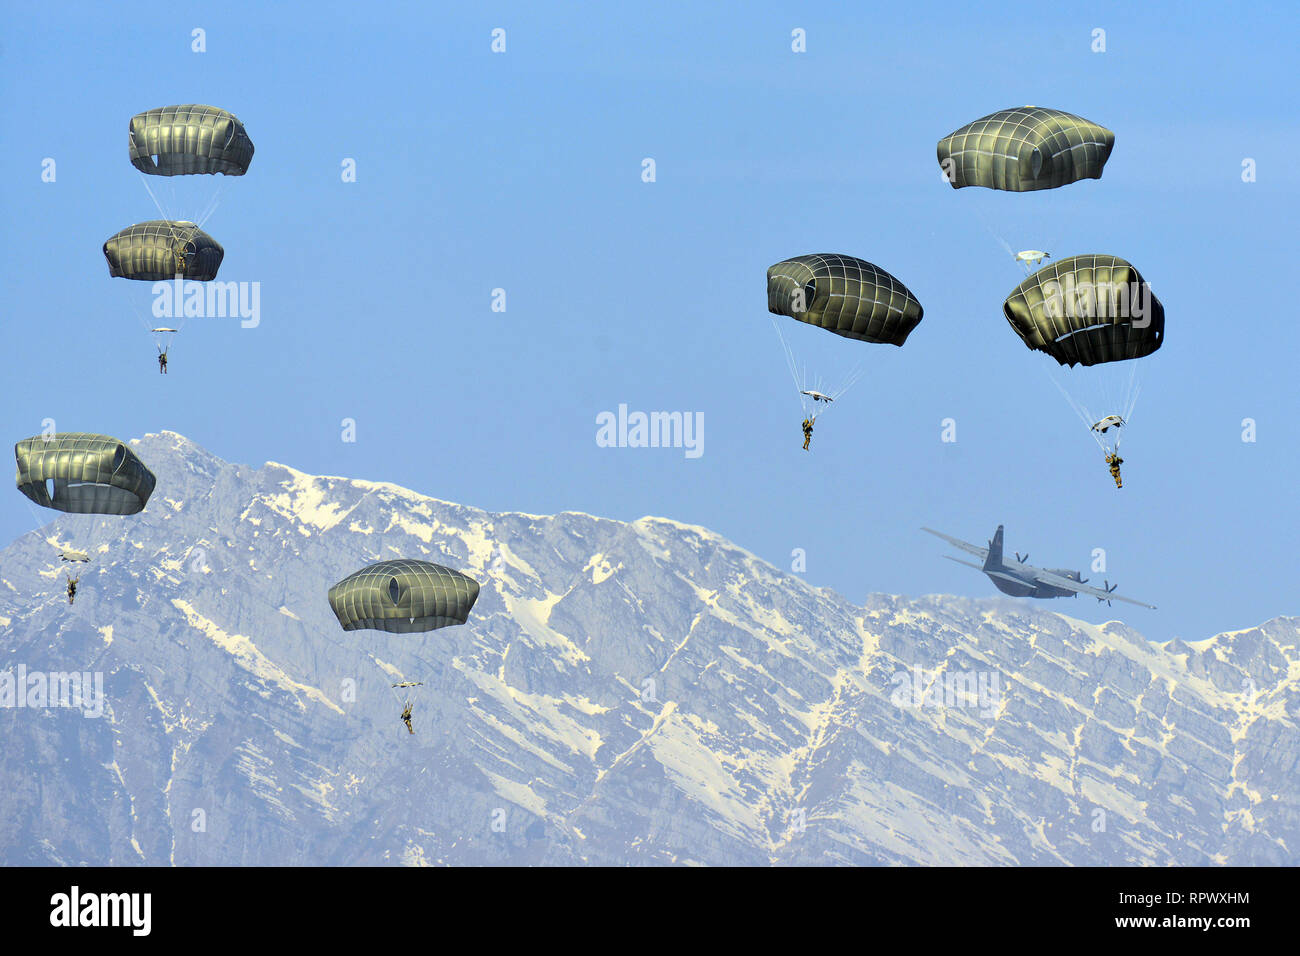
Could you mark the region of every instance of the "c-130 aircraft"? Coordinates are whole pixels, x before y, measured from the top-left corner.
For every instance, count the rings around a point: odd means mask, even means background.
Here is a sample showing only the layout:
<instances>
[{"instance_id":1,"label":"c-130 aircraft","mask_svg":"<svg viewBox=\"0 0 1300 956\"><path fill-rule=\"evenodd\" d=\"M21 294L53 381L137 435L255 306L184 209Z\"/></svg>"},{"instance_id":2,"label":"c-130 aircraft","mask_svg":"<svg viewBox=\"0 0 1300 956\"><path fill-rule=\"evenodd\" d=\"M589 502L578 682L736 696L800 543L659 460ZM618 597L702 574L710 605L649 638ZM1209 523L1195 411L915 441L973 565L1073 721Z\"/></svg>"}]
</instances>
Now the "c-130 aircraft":
<instances>
[{"instance_id":1,"label":"c-130 aircraft","mask_svg":"<svg viewBox=\"0 0 1300 956\"><path fill-rule=\"evenodd\" d=\"M1029 554L1022 556L1017 552L1015 562L1006 562L1003 557L1003 526L999 525L988 548L982 548L926 527L920 529L945 540L954 546L981 559L982 565L945 555L948 559L984 572L1000 591L1009 595L1042 599L1071 596L1077 597L1080 593L1094 597L1110 606L1113 599L1152 609L1156 606L1112 593L1119 585L1110 585L1106 580L1104 589L1088 586L1078 571L1039 568L1026 564Z\"/></svg>"}]
</instances>

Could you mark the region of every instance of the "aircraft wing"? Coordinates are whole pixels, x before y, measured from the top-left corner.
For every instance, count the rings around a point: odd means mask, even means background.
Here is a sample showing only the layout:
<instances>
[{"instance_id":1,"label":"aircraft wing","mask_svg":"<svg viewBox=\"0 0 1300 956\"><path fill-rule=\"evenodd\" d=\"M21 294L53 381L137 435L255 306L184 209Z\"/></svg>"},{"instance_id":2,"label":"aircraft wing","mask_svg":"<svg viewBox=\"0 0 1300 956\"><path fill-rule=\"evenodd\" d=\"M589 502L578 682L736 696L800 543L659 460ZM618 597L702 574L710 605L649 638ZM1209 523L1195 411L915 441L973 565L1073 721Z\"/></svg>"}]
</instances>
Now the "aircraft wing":
<instances>
[{"instance_id":1,"label":"aircraft wing","mask_svg":"<svg viewBox=\"0 0 1300 956\"><path fill-rule=\"evenodd\" d=\"M1101 600L1110 601L1117 600L1152 609L1156 607L1152 605L1125 597L1040 569L1035 569L1034 574L1035 579L1041 583L1055 587L1070 590L1077 593L1095 597Z\"/></svg>"},{"instance_id":2,"label":"aircraft wing","mask_svg":"<svg viewBox=\"0 0 1300 956\"><path fill-rule=\"evenodd\" d=\"M922 530L943 539L955 547L968 553L980 558L982 560L986 559L988 555L988 549L955 538L926 527L922 527Z\"/></svg>"}]
</instances>

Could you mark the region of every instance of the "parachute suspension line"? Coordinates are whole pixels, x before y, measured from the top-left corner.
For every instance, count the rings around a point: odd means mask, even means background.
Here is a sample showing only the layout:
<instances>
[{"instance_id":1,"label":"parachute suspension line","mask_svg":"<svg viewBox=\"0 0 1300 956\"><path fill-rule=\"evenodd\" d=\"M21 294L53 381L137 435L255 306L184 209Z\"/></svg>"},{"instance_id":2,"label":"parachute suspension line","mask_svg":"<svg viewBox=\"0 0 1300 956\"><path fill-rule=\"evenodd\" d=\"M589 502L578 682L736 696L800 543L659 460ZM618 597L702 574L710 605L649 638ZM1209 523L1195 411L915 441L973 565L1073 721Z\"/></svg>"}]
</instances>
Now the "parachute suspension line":
<instances>
[{"instance_id":1,"label":"parachute suspension line","mask_svg":"<svg viewBox=\"0 0 1300 956\"><path fill-rule=\"evenodd\" d=\"M187 317L183 301L172 301L173 314L169 320L175 323L177 334L184 329ZM175 228L169 225L173 246L179 243L180 237ZM177 262L178 274L180 274L180 262ZM186 280L182 277L182 288ZM170 348L170 339L167 346Z\"/></svg>"},{"instance_id":2,"label":"parachute suspension line","mask_svg":"<svg viewBox=\"0 0 1300 956\"><path fill-rule=\"evenodd\" d=\"M221 198L218 196L213 198L200 214L196 221L196 225L203 229L208 220L216 211L220 204Z\"/></svg>"},{"instance_id":3,"label":"parachute suspension line","mask_svg":"<svg viewBox=\"0 0 1300 956\"><path fill-rule=\"evenodd\" d=\"M802 394L803 387L794 356L784 336L776 317L772 317L772 325L778 336L785 354L789 371L805 415L809 415L809 398Z\"/></svg>"},{"instance_id":4,"label":"parachute suspension line","mask_svg":"<svg viewBox=\"0 0 1300 956\"><path fill-rule=\"evenodd\" d=\"M404 698L398 691L399 689L393 686L391 675L378 663L378 659L372 654L370 656L372 661L375 665L376 669L380 671L385 683L388 687L396 703L404 708L409 699L409 694ZM403 688L410 691L413 688Z\"/></svg>"},{"instance_id":5,"label":"parachute suspension line","mask_svg":"<svg viewBox=\"0 0 1300 956\"><path fill-rule=\"evenodd\" d=\"M1090 369L1090 373L1098 380L1097 397L1106 404L1092 420L1097 422L1102 415L1117 414L1124 424L1113 431L1115 436L1108 446L1103 440L1103 447L1107 453L1117 452L1120 444L1131 423L1141 389L1139 374L1140 367L1135 361L1121 364L1103 364ZM1101 442L1101 436L1094 432Z\"/></svg>"},{"instance_id":6,"label":"parachute suspension line","mask_svg":"<svg viewBox=\"0 0 1300 956\"><path fill-rule=\"evenodd\" d=\"M173 333L158 333L154 331L157 327L153 321L171 323L178 333L183 330L186 320L183 302L173 302L173 315L170 319L147 316L132 293L132 289L137 283L133 280L127 280L120 288L129 309L145 331L151 334L158 350L170 352Z\"/></svg>"},{"instance_id":7,"label":"parachute suspension line","mask_svg":"<svg viewBox=\"0 0 1300 956\"><path fill-rule=\"evenodd\" d=\"M151 333L154 327L142 312L138 304L132 296L130 290L133 285L133 280L127 280L126 284L120 286L123 295L132 313L141 324L146 331Z\"/></svg>"},{"instance_id":8,"label":"parachute suspension line","mask_svg":"<svg viewBox=\"0 0 1300 956\"><path fill-rule=\"evenodd\" d=\"M1109 453L1103 436L1091 427L1098 420L1087 407L1073 397L1051 369L1045 369L1046 373L1087 429L1105 455Z\"/></svg>"},{"instance_id":9,"label":"parachute suspension line","mask_svg":"<svg viewBox=\"0 0 1300 956\"><path fill-rule=\"evenodd\" d=\"M418 655L410 654L420 666L415 675L413 680L407 680L410 676L405 669L390 664L389 667L395 667L403 679L399 682L393 682L392 673L379 663L379 658L371 651L368 655L376 668L381 674L395 701L404 708L410 701L416 686L400 687L394 686L395 683L410 683L417 686L427 685L434 672L434 667Z\"/></svg>"},{"instance_id":10,"label":"parachute suspension line","mask_svg":"<svg viewBox=\"0 0 1300 956\"><path fill-rule=\"evenodd\" d=\"M395 688L392 671L400 669L391 664L383 665L373 651L366 651L365 655L374 666L384 686L388 688L396 703L403 708L408 701L413 688ZM356 645L340 638L331 633L321 634L320 638L336 648L344 651L349 655L355 654L357 650ZM418 681L423 684L428 684L427 678L434 670L421 659L416 657L425 666L427 673L418 676ZM404 691L407 696L403 697L399 691Z\"/></svg>"},{"instance_id":11,"label":"parachute suspension line","mask_svg":"<svg viewBox=\"0 0 1300 956\"><path fill-rule=\"evenodd\" d=\"M164 208L158 197L148 182L148 177L143 174L139 174L141 182L151 198L163 219L169 221L173 221L172 218Z\"/></svg>"},{"instance_id":12,"label":"parachute suspension line","mask_svg":"<svg viewBox=\"0 0 1300 956\"><path fill-rule=\"evenodd\" d=\"M124 300L137 320L147 332L152 332L154 326L141 310L139 304L133 296L131 290L137 285L136 280L127 280L119 285Z\"/></svg>"},{"instance_id":13,"label":"parachute suspension line","mask_svg":"<svg viewBox=\"0 0 1300 956\"><path fill-rule=\"evenodd\" d=\"M802 388L794 357L775 318L772 318L772 326L780 341L786 358L789 371L796 389Z\"/></svg>"},{"instance_id":14,"label":"parachute suspension line","mask_svg":"<svg viewBox=\"0 0 1300 956\"><path fill-rule=\"evenodd\" d=\"M209 199L204 207L199 212L194 221L201 229L208 219L214 212L219 202L218 196L214 195Z\"/></svg>"},{"instance_id":15,"label":"parachute suspension line","mask_svg":"<svg viewBox=\"0 0 1300 956\"><path fill-rule=\"evenodd\" d=\"M1073 397L1060 380L1051 370L1047 368L1046 373L1061 394L1083 423L1090 429L1092 424L1098 419L1093 418L1089 409Z\"/></svg>"},{"instance_id":16,"label":"parachute suspension line","mask_svg":"<svg viewBox=\"0 0 1300 956\"><path fill-rule=\"evenodd\" d=\"M866 357L858 360L857 364L852 368L848 376L838 389L830 396L834 400L838 400L861 380L865 375L868 369Z\"/></svg>"},{"instance_id":17,"label":"parachute suspension line","mask_svg":"<svg viewBox=\"0 0 1300 956\"><path fill-rule=\"evenodd\" d=\"M41 534L42 525L39 516L32 505L31 501L25 499L28 509L32 516L33 522L34 533ZM47 544L49 538L45 538Z\"/></svg>"},{"instance_id":18,"label":"parachute suspension line","mask_svg":"<svg viewBox=\"0 0 1300 956\"><path fill-rule=\"evenodd\" d=\"M793 352L784 336L779 323L774 316L771 323L781 342L787 361L788 367L805 415L816 418L830 408L802 393L808 388L828 395L834 401L838 400L861 380L868 370L868 361L865 356L861 357L850 370L846 378L833 391L829 385L824 386L822 376L818 375L813 383L809 384L807 372L801 375Z\"/></svg>"},{"instance_id":19,"label":"parachute suspension line","mask_svg":"<svg viewBox=\"0 0 1300 956\"><path fill-rule=\"evenodd\" d=\"M1136 363L1129 363L1127 369L1110 364L1103 364L1088 369L1086 373L1096 380L1088 391L1090 395L1104 403L1104 407L1090 408L1086 402L1075 398L1051 368L1047 373L1062 395L1084 424L1104 454L1117 453L1132 419L1141 391L1141 382L1138 376L1139 369ZM1124 424L1111 429L1109 437L1091 427L1104 417L1113 414L1118 415Z\"/></svg>"},{"instance_id":20,"label":"parachute suspension line","mask_svg":"<svg viewBox=\"0 0 1300 956\"><path fill-rule=\"evenodd\" d=\"M1120 429L1114 443L1116 454L1125 432L1131 422L1141 390L1141 383L1138 377L1138 368L1136 363L1131 363L1127 380L1122 383L1116 383L1116 393L1114 397L1114 403L1126 426Z\"/></svg>"},{"instance_id":21,"label":"parachute suspension line","mask_svg":"<svg viewBox=\"0 0 1300 956\"><path fill-rule=\"evenodd\" d=\"M68 515L69 520L65 523L71 526L64 529L74 550L83 550L88 556L94 553L101 542L102 524L104 520L101 516L90 514L83 515L67 513L60 513ZM32 518L34 533L40 536L47 545L62 548L58 543L58 530L54 530L54 536L43 534L40 518L30 500L24 499ZM78 527L83 519L88 523L88 529L84 530ZM57 515L48 522L52 526L58 519Z\"/></svg>"},{"instance_id":22,"label":"parachute suspension line","mask_svg":"<svg viewBox=\"0 0 1300 956\"><path fill-rule=\"evenodd\" d=\"M88 556L93 553L97 544L93 534L85 534L73 528L66 529L71 543L70 548L76 550L83 550ZM25 501L32 516L35 534L39 534L46 545L59 548L61 554L65 547L59 543L59 533L56 529L52 535L47 535L42 533L39 515L32 506L31 501ZM52 526L58 520L57 516L48 523ZM77 517L92 518L91 514ZM75 525L76 521L70 522Z\"/></svg>"},{"instance_id":23,"label":"parachute suspension line","mask_svg":"<svg viewBox=\"0 0 1300 956\"><path fill-rule=\"evenodd\" d=\"M1009 257L1014 261L1019 261L1017 258L1017 250L1013 249L1000 232L994 229L992 225L979 207L976 205L975 210L977 215L987 230L1003 248ZM1026 275L1031 274L1033 270L1030 263L1022 262Z\"/></svg>"},{"instance_id":24,"label":"parachute suspension line","mask_svg":"<svg viewBox=\"0 0 1300 956\"><path fill-rule=\"evenodd\" d=\"M1002 247L1010 258L1022 266L1027 277L1045 265L1041 262L1037 263L1021 260L1017 257L1020 250L1013 249L1000 232L993 227L981 209L976 205L975 212L988 231ZM1054 257L1058 254L1053 251L1059 243L1059 236L1053 234L1043 251ZM1036 244L1034 248L1041 248Z\"/></svg>"},{"instance_id":25,"label":"parachute suspension line","mask_svg":"<svg viewBox=\"0 0 1300 956\"><path fill-rule=\"evenodd\" d=\"M207 222L220 206L224 200L225 194L229 186L228 177L221 174L217 190L212 197L204 211L196 222L199 227L203 228Z\"/></svg>"},{"instance_id":26,"label":"parachute suspension line","mask_svg":"<svg viewBox=\"0 0 1300 956\"><path fill-rule=\"evenodd\" d=\"M994 237L1012 259L1016 259L1017 250L1014 250L1001 234L994 230L983 213L977 208L977 214L983 222L986 228ZM1025 263L1026 270L1028 270L1029 263Z\"/></svg>"}]
</instances>

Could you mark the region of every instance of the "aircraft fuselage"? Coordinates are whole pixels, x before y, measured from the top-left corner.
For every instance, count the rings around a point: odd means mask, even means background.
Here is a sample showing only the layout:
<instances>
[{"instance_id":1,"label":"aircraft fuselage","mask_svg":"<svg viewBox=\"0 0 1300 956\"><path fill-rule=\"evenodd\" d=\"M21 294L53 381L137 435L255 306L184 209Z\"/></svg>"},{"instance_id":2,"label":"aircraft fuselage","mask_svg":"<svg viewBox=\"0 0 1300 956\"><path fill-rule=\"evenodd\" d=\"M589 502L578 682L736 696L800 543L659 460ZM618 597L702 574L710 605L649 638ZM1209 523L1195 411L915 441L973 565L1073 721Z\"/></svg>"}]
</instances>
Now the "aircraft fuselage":
<instances>
[{"instance_id":1,"label":"aircraft fuselage","mask_svg":"<svg viewBox=\"0 0 1300 956\"><path fill-rule=\"evenodd\" d=\"M1101 587L1089 584L1079 571L1056 568L1043 568L1029 564L1029 555L1015 552L1015 561L1005 560L1003 548L1004 527L999 524L986 549L927 527L921 529L947 541L953 546L983 560L977 563L946 555L948 559L983 572L1000 592L1011 596L1044 599L1070 596L1075 598L1081 593L1109 604L1116 600L1154 609L1153 605L1113 593L1118 586L1104 581Z\"/></svg>"},{"instance_id":2,"label":"aircraft fuselage","mask_svg":"<svg viewBox=\"0 0 1300 956\"><path fill-rule=\"evenodd\" d=\"M1003 556L1003 529L1000 524L989 544L989 549L982 570L1000 591L1013 596L1046 599L1061 597L1077 597L1077 593L1039 581L1036 573L1039 569L1020 560L1008 563ZM1077 581L1081 580L1080 572L1062 569L1042 569L1062 577Z\"/></svg>"},{"instance_id":3,"label":"aircraft fuselage","mask_svg":"<svg viewBox=\"0 0 1300 956\"><path fill-rule=\"evenodd\" d=\"M1061 597L1077 597L1077 593L1052 586L1018 575L1013 568L1005 566L997 569L985 569L985 573L1000 591L1012 596L1045 599ZM1055 571L1078 581L1078 572Z\"/></svg>"}]
</instances>

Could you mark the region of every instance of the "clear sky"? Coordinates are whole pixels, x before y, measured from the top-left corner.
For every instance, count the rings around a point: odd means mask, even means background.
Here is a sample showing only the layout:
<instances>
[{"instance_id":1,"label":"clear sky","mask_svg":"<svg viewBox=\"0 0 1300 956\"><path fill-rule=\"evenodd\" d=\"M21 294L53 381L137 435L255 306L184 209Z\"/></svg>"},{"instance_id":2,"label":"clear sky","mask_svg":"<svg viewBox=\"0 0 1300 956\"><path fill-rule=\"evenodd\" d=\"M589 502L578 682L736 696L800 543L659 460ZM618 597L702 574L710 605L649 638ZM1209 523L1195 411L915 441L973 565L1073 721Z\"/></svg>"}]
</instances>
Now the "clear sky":
<instances>
[{"instance_id":1,"label":"clear sky","mask_svg":"<svg viewBox=\"0 0 1300 956\"><path fill-rule=\"evenodd\" d=\"M8 442L39 433L43 424L128 437L174 429L228 460L394 482L434 496L494 510L580 511L629 520L651 513L710 527L785 570L803 548L807 579L860 601L868 592L995 594L986 578L941 558L946 546L917 530L922 523L980 543L1003 521L1010 549L1111 582L1160 609L1102 608L1085 599L1044 604L1095 621L1119 615L1153 639L1196 639L1300 610L1297 589L1298 325L1286 299L1294 285L1300 136L1294 90L1295 5L1191 3L1166 11L1135 4L615 4L591 13L574 4L342 5L168 4L7 5L0 75L4 394L0 424ZM166 185L191 219L219 189L221 202L204 226L227 250L220 279L260 283L260 324L196 317L177 336L167 377L157 374L145 284L110 278L100 247L119 228L160 215L126 153L127 121L144 109L188 101L220 106L240 116L257 148L248 176ZM1115 490L1094 443L1051 381L1052 359L1025 349L1001 315L1001 301L1024 275L1002 244L1066 255L1099 251L1131 260L1167 309L1166 345L1143 363L1143 394L1124 446L1125 488ZM924 304L925 318L902 349L858 343L784 320L795 354L832 379L866 360L864 378L818 425L810 453L800 450L800 405L766 307L765 270L773 261L814 251L858 255L897 275ZM936 140L983 114L1027 103L1075 112L1116 132L1104 178L1031 195L950 188L939 179ZM619 408L703 414L703 451L598 447L596 416ZM33 513L15 490L0 508L0 541L32 531ZM1093 548L1106 548L1107 572L1089 572ZM956 443L941 442L943 419L956 420ZM491 52L493 28L505 29L506 52ZM342 419L356 420L356 442L342 441ZM806 31L807 52L791 51L793 30ZM193 29L205 30L206 52L191 52ZM493 289L505 289L506 312L492 311ZM1256 421L1257 441L1242 442L1245 418ZM55 160L55 182L41 181L44 159ZM643 159L654 159L656 181L642 181Z\"/></svg>"}]
</instances>

